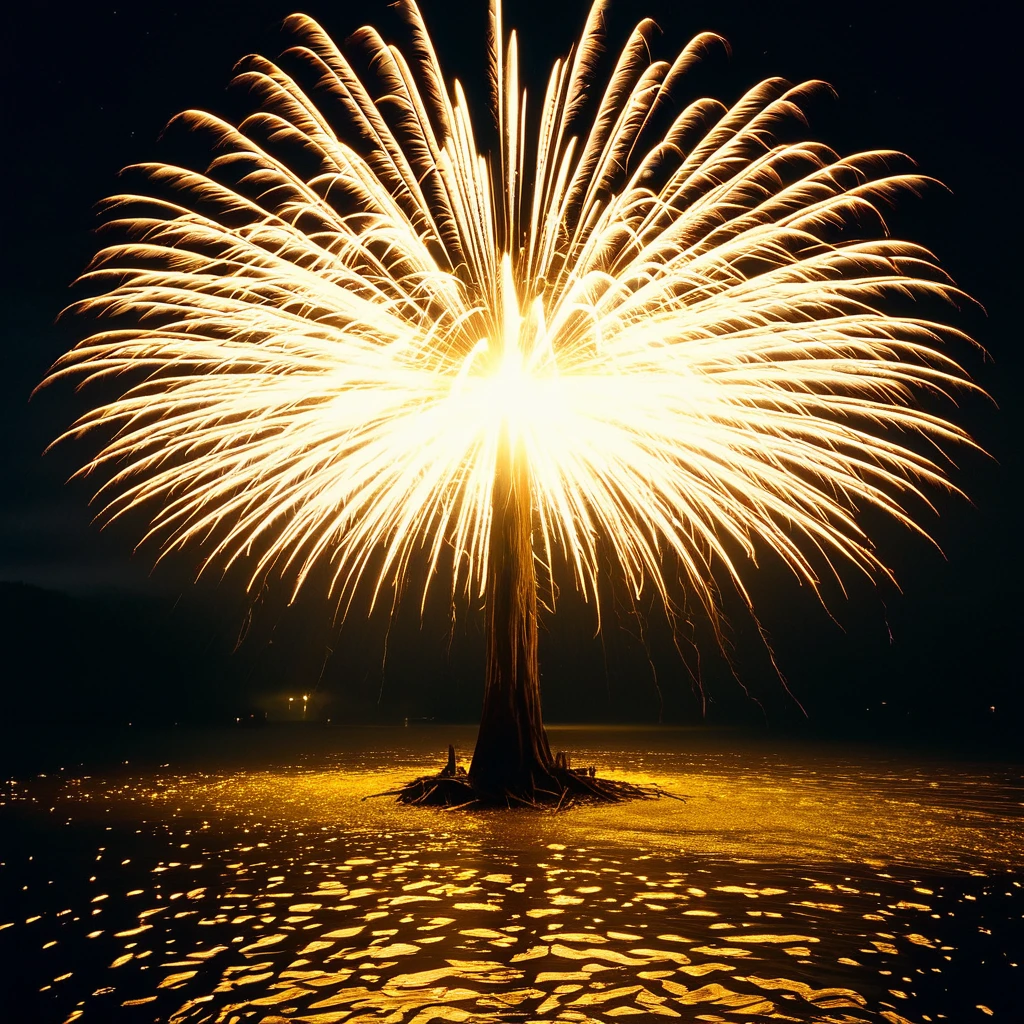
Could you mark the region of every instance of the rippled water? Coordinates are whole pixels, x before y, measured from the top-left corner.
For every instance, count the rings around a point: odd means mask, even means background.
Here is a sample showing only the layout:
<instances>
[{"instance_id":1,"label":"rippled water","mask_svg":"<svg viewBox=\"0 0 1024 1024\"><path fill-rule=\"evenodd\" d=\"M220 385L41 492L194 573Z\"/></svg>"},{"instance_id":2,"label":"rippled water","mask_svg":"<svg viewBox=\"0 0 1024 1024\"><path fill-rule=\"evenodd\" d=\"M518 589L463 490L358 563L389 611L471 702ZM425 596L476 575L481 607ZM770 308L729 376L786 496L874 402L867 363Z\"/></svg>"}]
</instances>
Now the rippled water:
<instances>
[{"instance_id":1,"label":"rippled water","mask_svg":"<svg viewBox=\"0 0 1024 1024\"><path fill-rule=\"evenodd\" d=\"M1020 768L903 760L830 752L695 749L684 731L553 732L553 742L606 774L639 782L656 781L685 798L553 812L468 813L406 808L368 796L437 766L449 738L470 749L469 729L331 732L327 749L283 759L266 756L267 740L254 734L248 764L274 767L122 769L99 776L83 769L10 781L0 811L0 975L10 1020L50 1022L283 1022L592 1021L618 1020L886 1022L1024 1020L1020 965L1024 956L1024 781Z\"/></svg>"}]
</instances>

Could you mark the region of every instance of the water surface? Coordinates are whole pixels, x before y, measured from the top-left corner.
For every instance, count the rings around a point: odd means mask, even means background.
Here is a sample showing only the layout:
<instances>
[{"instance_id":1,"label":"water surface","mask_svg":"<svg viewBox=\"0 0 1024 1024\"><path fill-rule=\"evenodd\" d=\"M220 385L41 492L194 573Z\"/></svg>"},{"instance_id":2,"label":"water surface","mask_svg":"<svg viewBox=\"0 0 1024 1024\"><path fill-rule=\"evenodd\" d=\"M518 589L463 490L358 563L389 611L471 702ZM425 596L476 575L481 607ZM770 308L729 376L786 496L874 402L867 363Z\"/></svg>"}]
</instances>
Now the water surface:
<instances>
[{"instance_id":1,"label":"water surface","mask_svg":"<svg viewBox=\"0 0 1024 1024\"><path fill-rule=\"evenodd\" d=\"M472 729L411 728L275 733L207 737L203 751L173 749L159 767L134 761L100 771L69 763L60 771L12 773L0 812L0 972L10 1019L46 1022L346 1022L679 1020L690 1021L1019 1021L1024 928L1024 782L1020 767L889 756L878 752L710 741L681 730L552 730L552 743L609 776L660 784L683 799L581 808L562 814L522 811L469 813L400 807L388 799L363 799L437 767L449 740L469 751Z\"/></svg>"}]
</instances>

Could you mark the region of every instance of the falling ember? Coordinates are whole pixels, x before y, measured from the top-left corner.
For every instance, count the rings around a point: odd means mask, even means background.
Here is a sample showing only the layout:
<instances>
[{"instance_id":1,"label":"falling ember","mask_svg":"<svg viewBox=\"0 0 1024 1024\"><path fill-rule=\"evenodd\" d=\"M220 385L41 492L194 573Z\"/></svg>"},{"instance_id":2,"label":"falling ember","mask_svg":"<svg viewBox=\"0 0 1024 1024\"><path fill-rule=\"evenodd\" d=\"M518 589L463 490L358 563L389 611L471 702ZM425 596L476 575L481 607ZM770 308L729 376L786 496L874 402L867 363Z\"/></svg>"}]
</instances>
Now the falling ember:
<instances>
[{"instance_id":1,"label":"falling ember","mask_svg":"<svg viewBox=\"0 0 1024 1024\"><path fill-rule=\"evenodd\" d=\"M249 56L238 74L256 109L236 127L207 112L187 111L179 119L211 138L214 157L205 174L162 164L141 165L147 191L107 201L122 240L101 251L85 278L101 293L76 305L79 313L115 319L62 358L49 378L132 379L124 394L85 413L68 435L104 428L105 445L81 472L102 471L106 518L143 508L164 554L195 543L207 550L200 571L245 562L252 588L279 572L299 591L316 565L328 565L331 593L347 611L361 581L371 584L372 601L407 576L416 551L429 554L422 599L437 568L450 563L454 590L488 600L488 680L483 722L507 718L490 748L498 762L517 759L524 783L494 778L474 759L478 786L530 793L555 776L540 717L536 661L536 580L563 556L578 588L596 606L603 543L632 594L653 586L668 608L678 578L717 628L722 606L712 570L720 566L746 601L744 575L761 545L776 551L799 580L817 589L821 571L889 574L857 520L868 506L921 533L905 501L951 485L932 453L971 441L963 430L920 405L920 398L973 387L943 345L964 336L920 311L962 296L922 247L888 237L879 206L926 180L897 170L900 154L876 151L841 157L820 143L775 141L778 128L800 122L800 103L821 84L761 81L731 107L704 97L682 105L687 71L722 40L704 32L670 61L651 60L649 19L633 30L601 94L596 84L606 2L594 3L576 49L554 65L536 115L520 85L517 34L504 34L500 1L491 2L489 58L498 149L483 155L462 87L447 84L418 8L402 0L413 41L411 60L365 27L349 42L368 53L373 72L365 82L319 25L302 14L288 18L292 59L318 83L310 94L270 60Z\"/></svg>"}]
</instances>

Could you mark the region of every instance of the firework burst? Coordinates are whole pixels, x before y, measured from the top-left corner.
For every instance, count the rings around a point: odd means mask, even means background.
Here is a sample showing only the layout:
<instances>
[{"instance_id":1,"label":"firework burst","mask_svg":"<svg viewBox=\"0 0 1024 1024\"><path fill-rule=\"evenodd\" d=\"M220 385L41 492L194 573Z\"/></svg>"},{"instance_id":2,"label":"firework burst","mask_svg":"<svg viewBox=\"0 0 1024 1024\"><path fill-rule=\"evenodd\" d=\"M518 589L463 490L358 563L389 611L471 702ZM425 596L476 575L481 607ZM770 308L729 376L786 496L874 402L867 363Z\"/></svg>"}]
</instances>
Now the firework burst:
<instances>
[{"instance_id":1,"label":"firework burst","mask_svg":"<svg viewBox=\"0 0 1024 1024\"><path fill-rule=\"evenodd\" d=\"M82 472L102 471L105 518L141 508L165 553L199 543L205 550L201 570L244 562L252 587L278 572L298 591L316 565L328 565L331 591L346 609L361 581L372 584L372 600L408 575L415 552L427 552L423 594L438 569L450 570L455 588L483 596L497 571L502 495L511 494L527 538L526 588L564 557L579 590L596 605L602 542L634 595L651 585L668 604L677 577L717 624L721 607L713 570L720 565L744 598L743 573L760 545L773 549L804 584L851 566L875 578L888 572L857 521L868 505L920 532L905 504L949 483L936 453L970 440L958 426L923 408L919 398L971 385L944 349L956 331L919 313L960 295L924 248L888 237L880 207L925 179L898 171L899 153L867 152L841 157L820 143L776 141L818 83L759 82L731 106L704 98L682 103L689 69L722 40L699 34L670 62L650 58L651 21L637 25L599 89L605 5L596 0L575 50L554 65L540 101L530 106L519 76L517 37L504 32L499 0L492 0L488 41L493 123L479 130L459 83L447 83L418 8L402 0L412 42L409 57L366 27L346 44L373 70L365 76L312 19L296 14L285 23L295 41L286 58L316 84L308 92L273 62L249 56L237 76L253 97L253 112L236 127L199 110L179 118L211 138L214 156L205 173L159 164L143 165L144 194L114 196L106 205L119 240L101 251L86 276L98 294L75 309L113 320L62 358L49 378L129 378L123 394L87 412L69 433L107 430L104 446ZM910 296L919 315L892 312ZM481 152L482 135L498 139L492 153Z\"/></svg>"}]
</instances>

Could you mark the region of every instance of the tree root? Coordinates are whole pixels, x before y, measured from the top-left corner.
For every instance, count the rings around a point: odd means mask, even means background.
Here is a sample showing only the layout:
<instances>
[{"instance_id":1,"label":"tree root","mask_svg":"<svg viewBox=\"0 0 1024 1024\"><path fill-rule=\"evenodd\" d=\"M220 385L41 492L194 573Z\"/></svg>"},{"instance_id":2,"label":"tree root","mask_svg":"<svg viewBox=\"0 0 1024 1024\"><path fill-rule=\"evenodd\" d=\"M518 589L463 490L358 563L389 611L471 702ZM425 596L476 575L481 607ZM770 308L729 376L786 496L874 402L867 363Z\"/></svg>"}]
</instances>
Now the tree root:
<instances>
[{"instance_id":1,"label":"tree root","mask_svg":"<svg viewBox=\"0 0 1024 1024\"><path fill-rule=\"evenodd\" d=\"M572 769L565 753L559 753L553 766L527 791L504 790L496 793L482 790L476 786L463 768L456 765L454 749L450 747L447 766L435 775L421 776L396 789L373 795L378 796L396 796L399 803L414 806L425 806L456 810L523 807L533 809L565 810L581 804L614 803L630 800L667 798L682 800L686 798L668 792L656 785L643 785L597 777L594 768Z\"/></svg>"}]
</instances>

